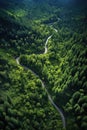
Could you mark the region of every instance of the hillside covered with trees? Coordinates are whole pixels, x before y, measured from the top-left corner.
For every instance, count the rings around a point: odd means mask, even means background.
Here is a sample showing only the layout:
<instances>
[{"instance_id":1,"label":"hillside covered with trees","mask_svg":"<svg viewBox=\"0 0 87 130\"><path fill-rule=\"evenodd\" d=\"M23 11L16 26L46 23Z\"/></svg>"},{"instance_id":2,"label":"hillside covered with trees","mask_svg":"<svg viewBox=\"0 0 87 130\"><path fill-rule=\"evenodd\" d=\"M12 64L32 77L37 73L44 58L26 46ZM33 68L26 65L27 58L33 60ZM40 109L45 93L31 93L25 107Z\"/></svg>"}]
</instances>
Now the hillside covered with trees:
<instances>
[{"instance_id":1,"label":"hillside covered with trees","mask_svg":"<svg viewBox=\"0 0 87 130\"><path fill-rule=\"evenodd\" d=\"M13 0L3 1L1 0L0 3L0 130L50 130L87 130L87 57L87 1L69 0L63 1L65 0L17 0L13 1Z\"/></svg>"}]
</instances>

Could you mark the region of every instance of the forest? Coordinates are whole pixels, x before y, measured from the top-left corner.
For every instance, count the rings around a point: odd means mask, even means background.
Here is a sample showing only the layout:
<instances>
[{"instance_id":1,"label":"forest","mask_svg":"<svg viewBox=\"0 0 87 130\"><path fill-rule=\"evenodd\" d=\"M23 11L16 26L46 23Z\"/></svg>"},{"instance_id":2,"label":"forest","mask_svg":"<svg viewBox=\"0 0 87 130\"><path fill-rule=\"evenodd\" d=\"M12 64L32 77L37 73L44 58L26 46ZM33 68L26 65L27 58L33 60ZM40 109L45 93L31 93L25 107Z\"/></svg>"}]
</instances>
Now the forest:
<instances>
[{"instance_id":1,"label":"forest","mask_svg":"<svg viewBox=\"0 0 87 130\"><path fill-rule=\"evenodd\" d=\"M10 0L6 1L2 0L0 2L0 130L64 130L87 130L87 57L87 0L80 1L76 0L34 0Z\"/></svg>"}]
</instances>

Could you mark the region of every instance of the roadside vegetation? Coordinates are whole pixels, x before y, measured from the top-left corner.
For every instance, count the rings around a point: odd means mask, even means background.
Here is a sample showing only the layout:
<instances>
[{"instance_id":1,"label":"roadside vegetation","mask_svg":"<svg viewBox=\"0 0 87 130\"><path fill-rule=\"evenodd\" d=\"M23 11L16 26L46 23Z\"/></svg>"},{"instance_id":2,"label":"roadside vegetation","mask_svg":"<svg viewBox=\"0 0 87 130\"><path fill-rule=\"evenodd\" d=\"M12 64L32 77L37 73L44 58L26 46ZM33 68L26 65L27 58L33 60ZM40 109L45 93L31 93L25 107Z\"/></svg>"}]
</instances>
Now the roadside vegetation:
<instances>
[{"instance_id":1,"label":"roadside vegetation","mask_svg":"<svg viewBox=\"0 0 87 130\"><path fill-rule=\"evenodd\" d=\"M59 6L57 7L52 3L48 4L49 2L45 5L44 2L39 6L40 2L35 5L35 7L28 7L28 5L25 6L24 3L19 3L17 8L12 6L7 7L3 5L0 11L0 92L0 130L9 130L13 129L22 130L58 130L63 130L61 118L59 114L49 101L46 91L42 87L41 80L43 81L47 89L56 105L62 110L66 119L66 130L86 130L87 128L87 74L87 35L87 12L85 9L85 5L82 7L68 8ZM52 35L48 42L47 46L48 50L46 54L44 54L45 45L47 38ZM20 65L17 65L16 60L17 57L19 57ZM32 71L36 73L39 76L35 76ZM22 65L27 67L30 69L20 66ZM57 28L57 32L53 30ZM21 9L23 6L23 10Z\"/></svg>"}]
</instances>

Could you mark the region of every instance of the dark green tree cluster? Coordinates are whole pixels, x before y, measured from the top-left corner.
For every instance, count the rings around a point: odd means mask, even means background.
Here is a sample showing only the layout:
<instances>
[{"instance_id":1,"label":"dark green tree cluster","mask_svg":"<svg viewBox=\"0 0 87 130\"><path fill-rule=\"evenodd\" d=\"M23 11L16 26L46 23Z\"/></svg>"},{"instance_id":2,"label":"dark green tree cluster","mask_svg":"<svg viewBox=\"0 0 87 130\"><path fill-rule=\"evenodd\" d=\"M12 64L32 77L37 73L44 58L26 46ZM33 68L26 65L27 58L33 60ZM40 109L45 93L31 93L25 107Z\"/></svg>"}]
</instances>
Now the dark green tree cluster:
<instances>
[{"instance_id":1,"label":"dark green tree cluster","mask_svg":"<svg viewBox=\"0 0 87 130\"><path fill-rule=\"evenodd\" d=\"M17 66L17 65L13 59L9 54L7 54L4 56L3 57L4 52L0 53L0 76L0 129L3 130L16 130L14 129L20 130L24 130L22 129L29 130L37 130L35 129L42 130L40 129L45 130L43 129L49 130L53 130L53 129L57 130L57 129L61 130L62 128L62 122L60 116L57 112L53 107L51 103L49 102L47 94L43 88L42 89L42 84L38 77L35 76L30 70L26 70L26 69L20 66Z\"/></svg>"},{"instance_id":2,"label":"dark green tree cluster","mask_svg":"<svg viewBox=\"0 0 87 130\"><path fill-rule=\"evenodd\" d=\"M10 53L11 53L16 56L17 55L23 53L21 54L25 53L29 54L34 53L40 52L39 53L43 52L44 48L43 49L43 45L46 39L49 34L48 27L43 25L39 25L35 23L32 23L34 25L30 25L31 23L28 23L28 27L27 28L26 23L22 22L21 24L21 22L17 22L16 19L10 17L10 19L8 14L7 17L5 13L3 16L3 12L1 9L0 20L0 48L2 48L6 50ZM43 33L40 32L44 31L43 32Z\"/></svg>"},{"instance_id":3,"label":"dark green tree cluster","mask_svg":"<svg viewBox=\"0 0 87 130\"><path fill-rule=\"evenodd\" d=\"M86 97L87 91L87 78L86 74L87 70L87 62L86 58L87 54L87 46L86 44L87 40L86 36L87 32L87 26L85 21L86 17L87 16L79 12L76 15L72 10L72 14L71 12L65 12L65 17L67 14L67 18L63 17L61 21L57 24L53 24L58 28L58 33L54 33L52 37L48 43L48 50L47 54L35 55L31 55L29 56L25 55L21 56L20 61L21 63L30 68L39 75L46 84L48 89L53 97L55 101L59 106L63 108L64 111L66 111L68 126L67 124L67 129L71 129L75 128L77 130L82 130L82 129L86 130L87 126L87 122L86 119L87 115L86 110L86 105L87 95ZM72 127L72 121L74 125ZM74 95L75 96L77 97L75 99ZM69 24L66 23L70 22L69 23Z\"/></svg>"},{"instance_id":4,"label":"dark green tree cluster","mask_svg":"<svg viewBox=\"0 0 87 130\"><path fill-rule=\"evenodd\" d=\"M0 129L3 130L36 130L62 130L62 124L60 116L50 103L48 99L46 91L42 87L41 79L45 84L47 89L52 96L55 102L63 111L67 121L66 128L68 130L86 130L87 128L87 74L87 38L87 12L84 4L77 6L79 7L75 6L68 4L67 9L65 5L63 8L59 8L60 4L59 2L54 0L49 2L49 0L42 1L38 0L37 5L33 3L33 7L30 9L29 3L24 7L22 8L23 4L24 3L20 4L20 8L24 9L27 15L18 18L17 12L20 12L19 7L12 10L13 6L18 3L13 2L12 7L7 2L5 3L9 5L6 9L6 6L1 6L5 8L5 9L0 9ZM51 34L52 36L48 43L48 49L47 54L43 54L44 52L44 46L47 39ZM20 65L16 64L15 57L20 56ZM55 30L56 27L57 33Z\"/></svg>"}]
</instances>

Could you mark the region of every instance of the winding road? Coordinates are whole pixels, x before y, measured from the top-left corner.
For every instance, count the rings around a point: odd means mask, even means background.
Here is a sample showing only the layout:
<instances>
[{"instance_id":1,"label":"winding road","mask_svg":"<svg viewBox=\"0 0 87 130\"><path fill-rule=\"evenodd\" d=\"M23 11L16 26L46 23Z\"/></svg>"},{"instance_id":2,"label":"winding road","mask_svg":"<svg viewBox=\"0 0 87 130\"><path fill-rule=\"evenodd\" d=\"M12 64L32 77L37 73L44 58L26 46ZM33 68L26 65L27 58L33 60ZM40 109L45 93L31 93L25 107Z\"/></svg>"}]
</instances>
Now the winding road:
<instances>
[{"instance_id":1,"label":"winding road","mask_svg":"<svg viewBox=\"0 0 87 130\"><path fill-rule=\"evenodd\" d=\"M47 45L49 40L50 38L51 40L52 35L48 37L45 44L45 49L44 53L45 55L48 51Z\"/></svg>"},{"instance_id":2,"label":"winding road","mask_svg":"<svg viewBox=\"0 0 87 130\"><path fill-rule=\"evenodd\" d=\"M16 62L19 66L20 65L26 69L29 69L35 76L39 77L40 80L43 88L44 88L48 96L48 98L52 105L53 105L60 115L62 120L63 127L65 130L66 126L65 118L63 114L63 113L59 107L55 104L50 95L48 91L45 86L44 82L40 79L39 75L38 75L30 69L25 66L21 65L19 61L20 57L18 57L16 58ZM52 35L50 35L47 39L45 43L45 50L43 54L46 54L48 51L47 45L49 40L51 39ZM57 32L58 30L54 28L54 31Z\"/></svg>"}]
</instances>

